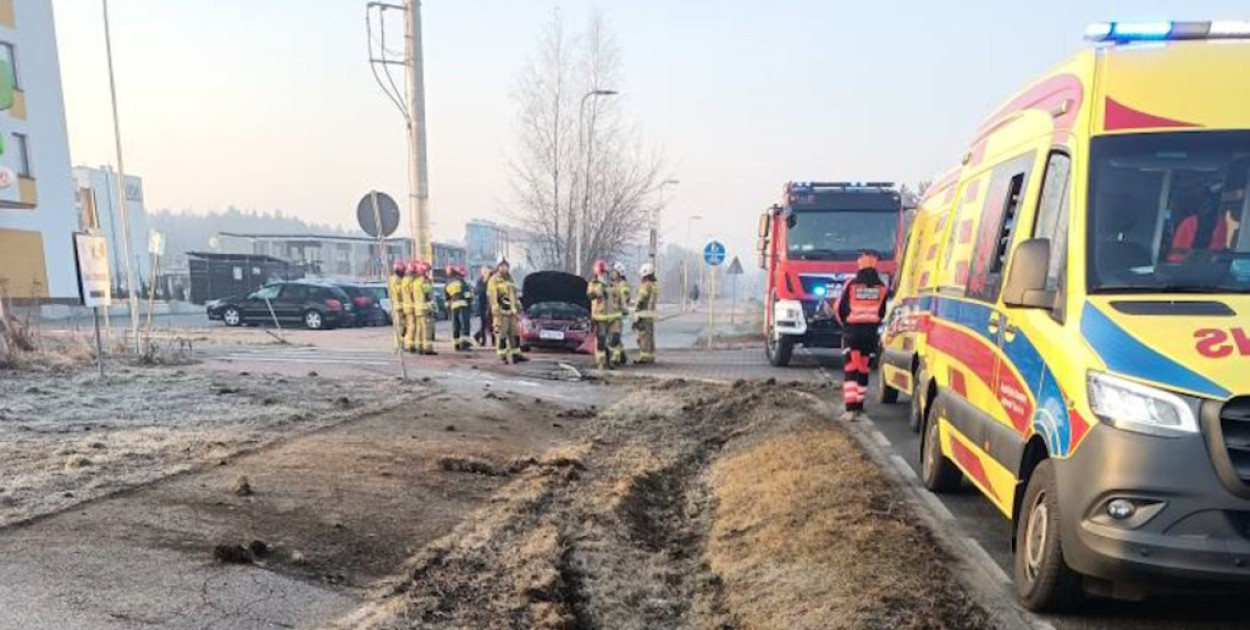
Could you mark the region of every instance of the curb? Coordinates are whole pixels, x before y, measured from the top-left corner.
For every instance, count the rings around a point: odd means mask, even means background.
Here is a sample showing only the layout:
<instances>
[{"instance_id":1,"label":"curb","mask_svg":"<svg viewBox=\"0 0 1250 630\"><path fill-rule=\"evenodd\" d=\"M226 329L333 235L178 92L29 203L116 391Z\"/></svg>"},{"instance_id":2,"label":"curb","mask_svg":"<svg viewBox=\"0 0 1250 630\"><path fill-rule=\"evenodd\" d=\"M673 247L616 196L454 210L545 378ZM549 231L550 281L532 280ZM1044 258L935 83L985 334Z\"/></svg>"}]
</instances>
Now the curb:
<instances>
[{"instance_id":1,"label":"curb","mask_svg":"<svg viewBox=\"0 0 1250 630\"><path fill-rule=\"evenodd\" d=\"M963 532L955 517L937 496L925 489L911 466L899 455L894 453L890 442L876 427L872 420L861 423L842 423L871 460L880 467L885 477L898 489L920 519L921 523L955 562L954 571L969 588L970 595L987 613L996 627L1006 630L1055 630L1051 624L1023 608L1015 595L1010 577L990 556L980 543Z\"/></svg>"}]
</instances>

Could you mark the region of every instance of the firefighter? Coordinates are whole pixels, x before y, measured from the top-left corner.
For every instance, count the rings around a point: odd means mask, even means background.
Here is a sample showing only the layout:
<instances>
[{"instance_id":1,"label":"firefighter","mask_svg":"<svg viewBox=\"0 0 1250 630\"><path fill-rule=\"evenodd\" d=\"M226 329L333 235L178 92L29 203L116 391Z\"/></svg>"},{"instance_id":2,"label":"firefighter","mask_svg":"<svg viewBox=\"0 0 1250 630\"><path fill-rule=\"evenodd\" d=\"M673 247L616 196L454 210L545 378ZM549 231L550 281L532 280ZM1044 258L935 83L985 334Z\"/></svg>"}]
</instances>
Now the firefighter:
<instances>
[{"instance_id":1,"label":"firefighter","mask_svg":"<svg viewBox=\"0 0 1250 630\"><path fill-rule=\"evenodd\" d=\"M596 367L600 369L612 369L613 362L609 356L609 349L615 354L615 348L620 345L620 337L622 313L619 300L620 294L613 286L606 261L598 260L593 265L593 276L587 286L587 295L591 303L591 313L596 339L596 350L595 355Z\"/></svg>"},{"instance_id":2,"label":"firefighter","mask_svg":"<svg viewBox=\"0 0 1250 630\"><path fill-rule=\"evenodd\" d=\"M655 363L655 325L657 313L656 309L659 293L659 289L654 272L654 266L650 263L644 263L640 269L641 279L637 294L637 301L635 305L633 329L637 332L639 353L636 363L641 364L648 364Z\"/></svg>"},{"instance_id":3,"label":"firefighter","mask_svg":"<svg viewBox=\"0 0 1250 630\"><path fill-rule=\"evenodd\" d=\"M418 351L417 320L415 308L417 296L416 285L421 262L413 259L406 267L407 272L401 281L399 294L402 304L402 309L404 316L404 329L403 344L404 350L413 353Z\"/></svg>"},{"instance_id":4,"label":"firefighter","mask_svg":"<svg viewBox=\"0 0 1250 630\"><path fill-rule=\"evenodd\" d=\"M448 281L445 287L445 297L448 305L453 326L453 343L456 351L467 351L472 349L472 341L470 323L471 304L473 300L473 287L464 279L468 272L464 269L453 265L448 265L446 269Z\"/></svg>"},{"instance_id":5,"label":"firefighter","mask_svg":"<svg viewBox=\"0 0 1250 630\"><path fill-rule=\"evenodd\" d=\"M478 279L474 287L474 301L481 328L474 336L479 346L483 347L487 345L488 337L492 346L494 345L493 332L493 324L489 300L487 294L487 287L492 274L491 268L487 265L481 265Z\"/></svg>"},{"instance_id":6,"label":"firefighter","mask_svg":"<svg viewBox=\"0 0 1250 630\"><path fill-rule=\"evenodd\" d=\"M879 347L879 326L885 314L888 289L877 271L878 256L874 251L864 250L857 260L859 269L855 277L846 283L832 311L843 328L843 352L844 374L843 392L845 409L842 419L849 422L862 418L869 377L871 356Z\"/></svg>"},{"instance_id":7,"label":"firefighter","mask_svg":"<svg viewBox=\"0 0 1250 630\"><path fill-rule=\"evenodd\" d=\"M393 273L388 279L388 294L391 300L390 314L392 325L396 331L398 341L401 346L405 330L404 306L405 302L401 288L407 272L407 264L403 261L396 261L393 265Z\"/></svg>"},{"instance_id":8,"label":"firefighter","mask_svg":"<svg viewBox=\"0 0 1250 630\"><path fill-rule=\"evenodd\" d=\"M431 266L428 262L420 261L412 287L413 307L416 323L415 347L418 353L424 355L438 355L434 348L434 334L436 303L434 293L433 283L430 277Z\"/></svg>"},{"instance_id":9,"label":"firefighter","mask_svg":"<svg viewBox=\"0 0 1250 630\"><path fill-rule=\"evenodd\" d=\"M521 354L518 326L518 317L520 310L520 300L510 274L510 264L504 257L500 257L495 270L488 283L487 292L493 319L493 326L498 355L504 364L529 361Z\"/></svg>"},{"instance_id":10,"label":"firefighter","mask_svg":"<svg viewBox=\"0 0 1250 630\"><path fill-rule=\"evenodd\" d=\"M612 362L618 365L626 365L626 355L624 346L621 340L621 336L624 326L624 320L629 317L630 296L631 292L626 275L626 266L620 262L616 262L613 266L610 278L612 293L616 300L621 317L610 332L610 339L611 345L609 349Z\"/></svg>"}]
</instances>

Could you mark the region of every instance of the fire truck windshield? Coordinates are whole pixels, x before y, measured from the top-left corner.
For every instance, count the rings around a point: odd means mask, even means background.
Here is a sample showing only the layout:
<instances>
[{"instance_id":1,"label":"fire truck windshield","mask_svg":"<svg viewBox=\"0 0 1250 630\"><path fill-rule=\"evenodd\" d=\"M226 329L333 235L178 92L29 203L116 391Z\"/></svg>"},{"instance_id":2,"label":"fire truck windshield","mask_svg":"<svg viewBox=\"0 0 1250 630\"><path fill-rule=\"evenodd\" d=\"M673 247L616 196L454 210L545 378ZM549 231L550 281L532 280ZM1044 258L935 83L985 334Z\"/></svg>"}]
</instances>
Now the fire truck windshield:
<instances>
[{"instance_id":1,"label":"fire truck windshield","mask_svg":"<svg viewBox=\"0 0 1250 630\"><path fill-rule=\"evenodd\" d=\"M827 211L808 210L794 212L787 224L786 247L788 258L802 260L854 260L863 249L874 249L883 259L893 259L898 227L898 213L886 211L857 211L851 210Z\"/></svg>"}]
</instances>

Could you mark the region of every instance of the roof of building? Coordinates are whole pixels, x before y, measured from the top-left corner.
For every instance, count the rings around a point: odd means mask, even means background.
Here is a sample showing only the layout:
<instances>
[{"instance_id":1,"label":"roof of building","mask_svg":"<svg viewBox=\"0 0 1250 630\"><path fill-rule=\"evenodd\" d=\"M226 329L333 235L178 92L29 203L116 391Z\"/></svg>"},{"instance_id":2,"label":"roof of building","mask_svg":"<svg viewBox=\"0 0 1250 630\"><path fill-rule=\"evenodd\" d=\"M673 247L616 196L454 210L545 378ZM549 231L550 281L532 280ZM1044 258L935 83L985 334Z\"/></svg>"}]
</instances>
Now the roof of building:
<instances>
[{"instance_id":1,"label":"roof of building","mask_svg":"<svg viewBox=\"0 0 1250 630\"><path fill-rule=\"evenodd\" d=\"M219 236L239 238L280 240L319 240L358 243L375 243L377 239L367 236L333 235L325 234L281 234L220 232ZM412 240L406 237L397 237L393 236L383 239L389 244L405 242ZM436 241L432 244L443 247L464 248L460 244Z\"/></svg>"},{"instance_id":2,"label":"roof of building","mask_svg":"<svg viewBox=\"0 0 1250 630\"><path fill-rule=\"evenodd\" d=\"M206 260L219 261L264 262L270 262L286 264L290 264L290 261L285 260L266 255L244 254L217 253L213 252L187 252L186 256L190 258L198 258Z\"/></svg>"}]
</instances>

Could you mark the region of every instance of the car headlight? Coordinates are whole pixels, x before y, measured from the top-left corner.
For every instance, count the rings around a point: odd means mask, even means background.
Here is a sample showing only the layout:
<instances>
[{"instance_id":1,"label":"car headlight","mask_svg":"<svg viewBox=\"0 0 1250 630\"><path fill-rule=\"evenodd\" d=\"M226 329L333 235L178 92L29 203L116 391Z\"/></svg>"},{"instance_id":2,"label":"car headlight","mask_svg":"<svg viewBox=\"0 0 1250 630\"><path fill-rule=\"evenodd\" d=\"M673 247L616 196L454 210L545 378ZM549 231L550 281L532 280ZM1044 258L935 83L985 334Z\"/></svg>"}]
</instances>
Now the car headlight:
<instances>
[{"instance_id":1,"label":"car headlight","mask_svg":"<svg viewBox=\"0 0 1250 630\"><path fill-rule=\"evenodd\" d=\"M1198 399L1180 395L1103 373L1089 372L1087 379L1091 409L1101 421L1124 430L1164 436L1174 436L1198 433L1197 412L1200 403Z\"/></svg>"}]
</instances>

